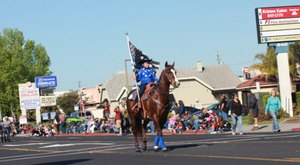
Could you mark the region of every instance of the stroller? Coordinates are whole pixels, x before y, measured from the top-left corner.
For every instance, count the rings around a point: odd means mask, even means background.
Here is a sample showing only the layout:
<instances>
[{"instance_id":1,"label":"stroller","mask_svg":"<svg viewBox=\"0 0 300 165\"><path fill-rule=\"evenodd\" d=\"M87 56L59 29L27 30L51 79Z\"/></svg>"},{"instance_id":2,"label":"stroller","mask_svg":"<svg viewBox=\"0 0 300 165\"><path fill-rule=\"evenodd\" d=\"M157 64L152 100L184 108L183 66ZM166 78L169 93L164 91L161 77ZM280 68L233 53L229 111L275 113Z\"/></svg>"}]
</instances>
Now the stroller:
<instances>
[{"instance_id":1,"label":"stroller","mask_svg":"<svg viewBox=\"0 0 300 165\"><path fill-rule=\"evenodd\" d=\"M223 118L222 114L218 115L217 113L214 113L214 131L216 132L223 133L225 131L230 131L231 129L231 124Z\"/></svg>"}]
</instances>

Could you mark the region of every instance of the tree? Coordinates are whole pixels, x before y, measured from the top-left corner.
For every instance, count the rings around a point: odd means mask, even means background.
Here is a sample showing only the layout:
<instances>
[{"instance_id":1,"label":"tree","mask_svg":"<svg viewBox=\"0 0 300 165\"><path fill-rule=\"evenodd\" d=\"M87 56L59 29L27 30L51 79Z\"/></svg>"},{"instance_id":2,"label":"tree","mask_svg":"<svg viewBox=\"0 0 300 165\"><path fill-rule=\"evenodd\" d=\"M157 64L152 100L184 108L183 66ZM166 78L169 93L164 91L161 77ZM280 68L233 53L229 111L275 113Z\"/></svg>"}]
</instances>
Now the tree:
<instances>
[{"instance_id":1,"label":"tree","mask_svg":"<svg viewBox=\"0 0 300 165\"><path fill-rule=\"evenodd\" d=\"M265 54L256 54L255 59L258 59L262 62L252 65L253 68L255 68L259 69L262 73L266 75L266 79L268 79L269 76L274 76L278 78L278 73L277 60L275 51L274 47L268 47L267 49L267 53ZM293 78L297 76L297 70L296 66L298 62L299 65L300 59L300 42L296 42L295 44L289 46L288 58L289 62L289 67L291 78Z\"/></svg>"},{"instance_id":2,"label":"tree","mask_svg":"<svg viewBox=\"0 0 300 165\"><path fill-rule=\"evenodd\" d=\"M49 67L51 63L48 55L45 48L40 44L35 44L35 40L25 40L22 32L17 29L12 29L8 28L3 30L3 36L0 32L0 108L2 111L3 115L10 115L10 111L14 110L16 114L20 113L19 103L18 84L23 83L29 82L34 82L34 78L38 76L47 76L51 74Z\"/></svg>"},{"instance_id":3,"label":"tree","mask_svg":"<svg viewBox=\"0 0 300 165\"><path fill-rule=\"evenodd\" d=\"M300 61L300 41L299 41L295 42L295 44L291 45L290 44L289 51L289 56L290 70L292 78L293 78L299 75L299 73L297 73L297 67L299 67Z\"/></svg>"},{"instance_id":4,"label":"tree","mask_svg":"<svg viewBox=\"0 0 300 165\"><path fill-rule=\"evenodd\" d=\"M74 105L78 103L79 98L79 94L75 91L71 92L69 92L64 94L61 96L57 98L57 105L68 115L72 113L73 111L74 113Z\"/></svg>"}]
</instances>

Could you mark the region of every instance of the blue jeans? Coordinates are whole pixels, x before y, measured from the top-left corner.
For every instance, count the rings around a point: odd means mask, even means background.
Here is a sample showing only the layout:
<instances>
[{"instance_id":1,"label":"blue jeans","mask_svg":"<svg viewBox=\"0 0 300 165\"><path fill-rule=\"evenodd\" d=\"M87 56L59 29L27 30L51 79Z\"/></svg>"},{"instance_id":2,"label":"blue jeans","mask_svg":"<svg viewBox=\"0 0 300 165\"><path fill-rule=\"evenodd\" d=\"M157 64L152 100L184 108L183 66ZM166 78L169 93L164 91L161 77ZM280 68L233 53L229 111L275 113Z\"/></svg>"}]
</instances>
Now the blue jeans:
<instances>
[{"instance_id":1,"label":"blue jeans","mask_svg":"<svg viewBox=\"0 0 300 165\"><path fill-rule=\"evenodd\" d=\"M150 121L149 124L150 130L151 128L151 133L154 133L155 131L155 129L153 121Z\"/></svg>"},{"instance_id":2,"label":"blue jeans","mask_svg":"<svg viewBox=\"0 0 300 165\"><path fill-rule=\"evenodd\" d=\"M232 130L233 132L237 132L242 133L243 132L242 129L242 115L234 117L235 116L231 115L232 121Z\"/></svg>"},{"instance_id":3,"label":"blue jeans","mask_svg":"<svg viewBox=\"0 0 300 165\"><path fill-rule=\"evenodd\" d=\"M201 120L197 119L194 121L194 125L193 126L195 130L198 130L199 129L199 125L200 121Z\"/></svg>"},{"instance_id":4,"label":"blue jeans","mask_svg":"<svg viewBox=\"0 0 300 165\"><path fill-rule=\"evenodd\" d=\"M278 120L277 122L278 112L275 112L269 111L270 115L271 115L273 120L273 124L272 131L276 131L280 130Z\"/></svg>"},{"instance_id":5,"label":"blue jeans","mask_svg":"<svg viewBox=\"0 0 300 165\"><path fill-rule=\"evenodd\" d=\"M222 110L219 114L219 116L222 116L224 121L228 121L228 117L227 113L226 113L223 111Z\"/></svg>"}]
</instances>

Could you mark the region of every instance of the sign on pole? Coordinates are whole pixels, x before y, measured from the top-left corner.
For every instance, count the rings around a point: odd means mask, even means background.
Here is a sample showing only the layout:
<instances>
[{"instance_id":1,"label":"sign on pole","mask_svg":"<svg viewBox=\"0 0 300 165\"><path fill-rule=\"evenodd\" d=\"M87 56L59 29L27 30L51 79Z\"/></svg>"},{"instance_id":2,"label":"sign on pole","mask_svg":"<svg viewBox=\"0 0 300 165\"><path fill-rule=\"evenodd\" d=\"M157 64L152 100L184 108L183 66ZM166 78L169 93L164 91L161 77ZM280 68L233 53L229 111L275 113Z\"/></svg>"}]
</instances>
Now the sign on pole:
<instances>
[{"instance_id":1,"label":"sign on pole","mask_svg":"<svg viewBox=\"0 0 300 165\"><path fill-rule=\"evenodd\" d=\"M22 124L27 124L27 119L26 115L22 115L20 116L19 117L19 123Z\"/></svg>"},{"instance_id":2,"label":"sign on pole","mask_svg":"<svg viewBox=\"0 0 300 165\"><path fill-rule=\"evenodd\" d=\"M57 80L56 76L38 76L40 77L36 77L35 80L36 87L39 88L55 87L57 86Z\"/></svg>"},{"instance_id":3,"label":"sign on pole","mask_svg":"<svg viewBox=\"0 0 300 165\"><path fill-rule=\"evenodd\" d=\"M289 65L288 52L289 44L293 43L290 41L295 41L300 40L300 6L280 6L278 7L269 7L257 8L255 9L258 41L259 44L265 44L267 43L269 47L271 46L275 48L276 55L277 61L279 82L280 94L281 101L283 109L291 115L289 116L293 116L291 89L291 80L289 72Z\"/></svg>"},{"instance_id":4,"label":"sign on pole","mask_svg":"<svg viewBox=\"0 0 300 165\"><path fill-rule=\"evenodd\" d=\"M257 8L255 9L257 30L258 42L258 43L262 44L267 43L281 42L294 41L300 40L300 6L280 6L278 7L271 7Z\"/></svg>"},{"instance_id":5,"label":"sign on pole","mask_svg":"<svg viewBox=\"0 0 300 165\"><path fill-rule=\"evenodd\" d=\"M32 83L29 82L24 84L19 84L19 90L20 108L21 110L36 109L41 106L40 105L39 90L39 89L35 87Z\"/></svg>"},{"instance_id":6,"label":"sign on pole","mask_svg":"<svg viewBox=\"0 0 300 165\"><path fill-rule=\"evenodd\" d=\"M43 107L55 106L56 104L56 96L40 96L40 106Z\"/></svg>"}]
</instances>

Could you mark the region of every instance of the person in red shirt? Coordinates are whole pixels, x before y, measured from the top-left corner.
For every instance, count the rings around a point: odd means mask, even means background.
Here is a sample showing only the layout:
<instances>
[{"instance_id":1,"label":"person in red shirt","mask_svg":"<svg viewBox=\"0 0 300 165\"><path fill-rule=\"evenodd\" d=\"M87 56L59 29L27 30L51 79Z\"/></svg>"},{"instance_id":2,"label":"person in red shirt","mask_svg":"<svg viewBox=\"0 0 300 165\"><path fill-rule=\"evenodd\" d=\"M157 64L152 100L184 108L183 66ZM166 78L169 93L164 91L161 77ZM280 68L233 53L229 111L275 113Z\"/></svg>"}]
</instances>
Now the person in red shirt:
<instances>
[{"instance_id":1,"label":"person in red shirt","mask_svg":"<svg viewBox=\"0 0 300 165\"><path fill-rule=\"evenodd\" d=\"M110 105L108 101L104 103L104 116L106 119L107 121L109 119L110 113Z\"/></svg>"},{"instance_id":2,"label":"person in red shirt","mask_svg":"<svg viewBox=\"0 0 300 165\"><path fill-rule=\"evenodd\" d=\"M116 106L114 110L115 114L115 116L116 128L119 129L119 135L122 135L121 120L122 122L122 113L119 107L120 106Z\"/></svg>"}]
</instances>

